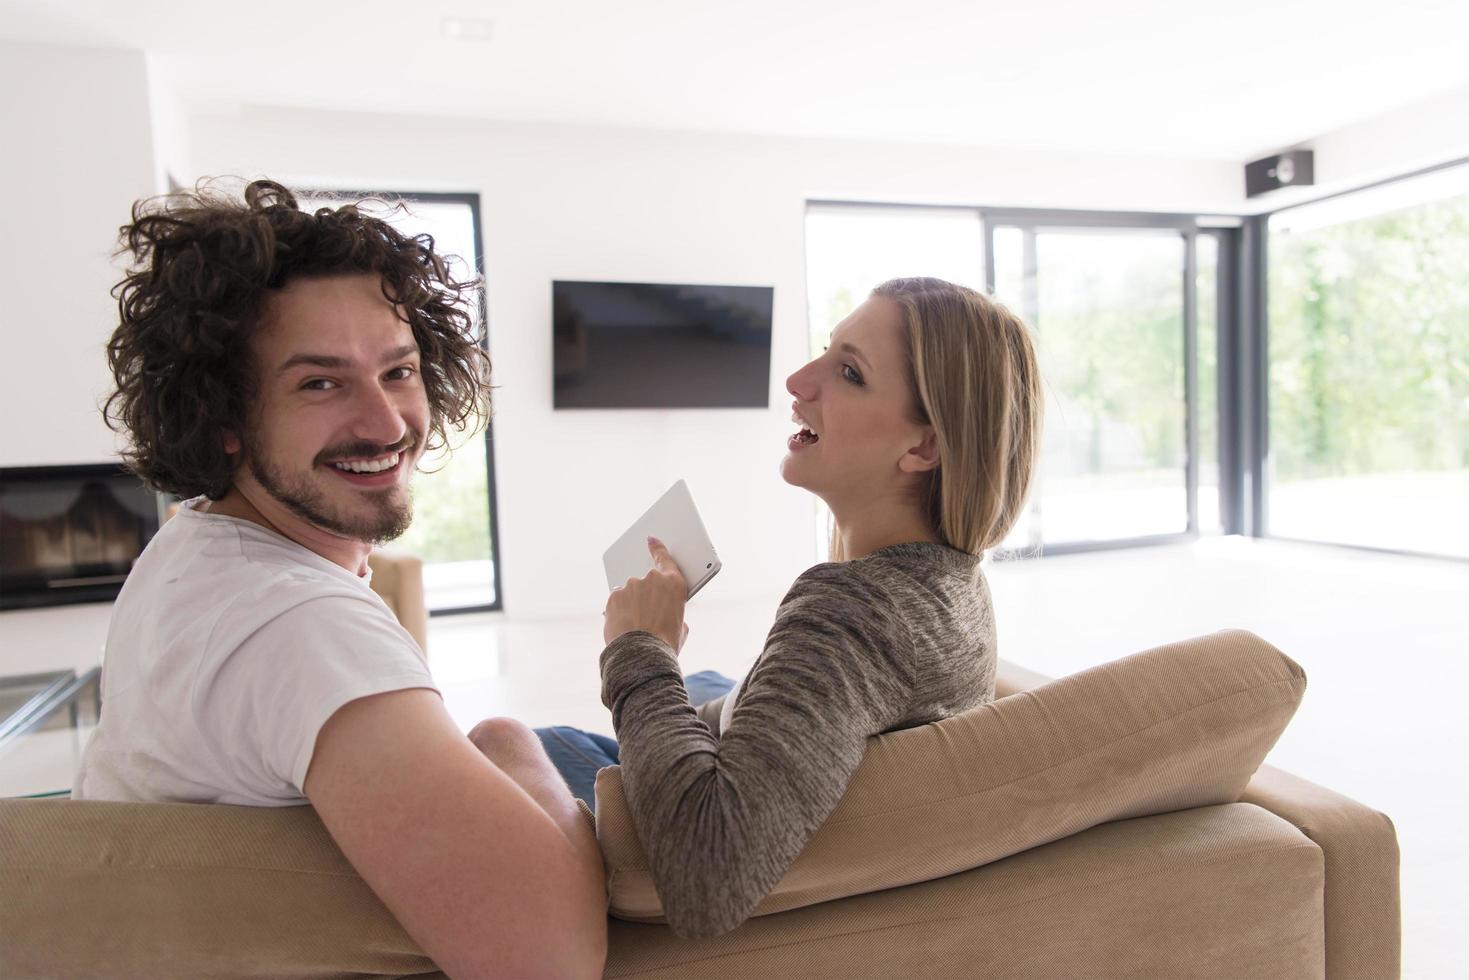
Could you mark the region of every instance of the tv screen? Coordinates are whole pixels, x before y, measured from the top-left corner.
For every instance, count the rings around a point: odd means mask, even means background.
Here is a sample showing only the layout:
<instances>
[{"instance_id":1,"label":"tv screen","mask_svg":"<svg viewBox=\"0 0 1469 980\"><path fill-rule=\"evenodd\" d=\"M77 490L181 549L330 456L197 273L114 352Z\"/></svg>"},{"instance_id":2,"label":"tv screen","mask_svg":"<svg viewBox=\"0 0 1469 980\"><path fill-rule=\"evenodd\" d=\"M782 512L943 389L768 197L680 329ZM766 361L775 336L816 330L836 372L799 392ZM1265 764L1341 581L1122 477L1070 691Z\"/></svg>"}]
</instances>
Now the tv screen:
<instances>
[{"instance_id":1,"label":"tv screen","mask_svg":"<svg viewBox=\"0 0 1469 980\"><path fill-rule=\"evenodd\" d=\"M773 287L553 281L553 404L556 409L601 408L709 408L768 407Z\"/></svg>"}]
</instances>

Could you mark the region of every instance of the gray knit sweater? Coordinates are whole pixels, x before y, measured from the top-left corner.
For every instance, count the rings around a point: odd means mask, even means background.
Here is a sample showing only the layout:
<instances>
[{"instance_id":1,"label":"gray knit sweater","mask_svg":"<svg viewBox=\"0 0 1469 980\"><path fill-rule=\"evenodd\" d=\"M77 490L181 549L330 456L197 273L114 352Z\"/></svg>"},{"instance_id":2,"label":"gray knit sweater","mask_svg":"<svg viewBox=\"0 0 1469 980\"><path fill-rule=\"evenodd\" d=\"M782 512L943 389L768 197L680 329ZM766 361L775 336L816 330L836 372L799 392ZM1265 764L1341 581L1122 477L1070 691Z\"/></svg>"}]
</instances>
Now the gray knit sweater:
<instances>
[{"instance_id":1,"label":"gray knit sweater","mask_svg":"<svg viewBox=\"0 0 1469 980\"><path fill-rule=\"evenodd\" d=\"M718 731L718 703L697 710L689 703L674 652L648 632L627 633L610 643L601 656L604 703L610 708L618 737L625 793L671 928L685 937L714 936L739 926L777 883L841 798L871 735L932 722L983 704L994 697L995 646L992 607L977 557L937 544L909 543L881 549L854 561L818 565L801 574L782 601L763 651L739 690L727 731Z\"/></svg>"}]
</instances>

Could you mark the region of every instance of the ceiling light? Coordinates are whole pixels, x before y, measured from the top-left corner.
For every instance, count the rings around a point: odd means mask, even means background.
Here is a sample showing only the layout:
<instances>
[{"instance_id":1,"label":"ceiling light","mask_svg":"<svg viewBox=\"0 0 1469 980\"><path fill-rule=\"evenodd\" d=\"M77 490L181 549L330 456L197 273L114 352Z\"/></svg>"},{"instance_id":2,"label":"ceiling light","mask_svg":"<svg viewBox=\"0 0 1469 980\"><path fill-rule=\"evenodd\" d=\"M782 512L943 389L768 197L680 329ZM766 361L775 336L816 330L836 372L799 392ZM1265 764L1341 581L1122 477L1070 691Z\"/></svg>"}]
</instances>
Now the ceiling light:
<instances>
[{"instance_id":1,"label":"ceiling light","mask_svg":"<svg viewBox=\"0 0 1469 980\"><path fill-rule=\"evenodd\" d=\"M443 36L450 39L482 42L491 40L493 32L493 21L474 18L444 17L441 23L441 32Z\"/></svg>"}]
</instances>

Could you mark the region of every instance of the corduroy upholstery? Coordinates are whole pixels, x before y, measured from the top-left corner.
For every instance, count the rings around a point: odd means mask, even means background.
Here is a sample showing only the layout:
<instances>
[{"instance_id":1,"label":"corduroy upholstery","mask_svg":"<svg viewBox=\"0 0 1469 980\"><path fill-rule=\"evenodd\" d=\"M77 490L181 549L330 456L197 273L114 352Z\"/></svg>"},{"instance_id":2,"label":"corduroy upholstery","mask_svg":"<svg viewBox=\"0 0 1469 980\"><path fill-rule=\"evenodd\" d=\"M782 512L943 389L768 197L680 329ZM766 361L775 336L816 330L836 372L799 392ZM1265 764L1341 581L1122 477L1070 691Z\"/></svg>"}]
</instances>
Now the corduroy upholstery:
<instances>
[{"instance_id":1,"label":"corduroy upholstery","mask_svg":"<svg viewBox=\"0 0 1469 980\"><path fill-rule=\"evenodd\" d=\"M1246 804L1231 804L1116 822L967 872L931 881L757 918L721 938L681 941L664 926L611 921L607 976L655 980L769 978L993 978L997 980L1103 980L1107 978L1312 979L1325 975L1320 925L1322 855L1299 832L1268 812Z\"/></svg>"},{"instance_id":2,"label":"corduroy upholstery","mask_svg":"<svg viewBox=\"0 0 1469 980\"><path fill-rule=\"evenodd\" d=\"M1334 980L1365 980L1399 976L1401 957L1399 854L1394 828L1388 817L1346 797L1269 766L1262 767L1240 799L1267 809L1288 821L1323 850L1327 877L1324 899L1324 928L1328 974Z\"/></svg>"},{"instance_id":3,"label":"corduroy upholstery","mask_svg":"<svg viewBox=\"0 0 1469 980\"><path fill-rule=\"evenodd\" d=\"M374 549L370 554L368 560L372 573L371 587L385 602L398 620L416 641L421 651L426 651L428 616L423 578L423 563L421 558L407 553Z\"/></svg>"},{"instance_id":4,"label":"corduroy upholstery","mask_svg":"<svg viewBox=\"0 0 1469 980\"><path fill-rule=\"evenodd\" d=\"M694 941L677 940L663 925L610 921L609 977L871 976L1116 977L1397 976L1396 844L1383 817L1292 777L1256 779L1241 802L1197 806L1187 786L1208 756L1156 743L1160 764L1149 766L1139 744L1130 767L1094 770L1082 757L1116 744L1095 731L1122 731L1124 740L1160 729L1150 716L1186 717L1251 687L1229 660L1268 661L1269 645L1240 633L1173 645L1156 659L1181 658L1195 665L1145 695L1133 683L1136 657L1016 697L1026 682L1004 667L996 686L1005 697L985 710L997 744L988 754L954 756L961 783L984 794L1001 786L1015 787L968 813L972 835L991 842L1058 830L1035 816L1046 806L1111 822L941 878L756 917L725 937ZM432 975L433 967L351 870L310 810L0 800L0 975L20 977L321 976ZM886 824L881 778L869 788L855 784L837 813L875 821L847 857L891 873L895 861L881 849L905 843L902 825ZM1196 692L1221 683L1222 698L1199 700ZM889 839L872 836L870 828L886 826ZM1150 805L1176 812L1141 815ZM1373 895L1390 878L1390 894Z\"/></svg>"},{"instance_id":5,"label":"corduroy upholstery","mask_svg":"<svg viewBox=\"0 0 1469 980\"><path fill-rule=\"evenodd\" d=\"M760 915L933 879L973 868L1112 820L1235 801L1297 708L1307 682L1301 668L1257 636L1234 631L1169 645L1098 667L940 722L874 738L840 803L774 890L755 910ZM597 831L608 866L612 914L635 921L661 921L661 904L622 789L620 767L610 767L597 775Z\"/></svg>"},{"instance_id":6,"label":"corduroy upholstery","mask_svg":"<svg viewBox=\"0 0 1469 980\"><path fill-rule=\"evenodd\" d=\"M60 978L409 976L438 971L348 863L311 807L264 808L214 805L81 802L66 800L0 800L0 977Z\"/></svg>"},{"instance_id":7,"label":"corduroy upholstery","mask_svg":"<svg viewBox=\"0 0 1469 980\"><path fill-rule=\"evenodd\" d=\"M1391 980L1401 975L1401 921L1398 841L1389 817L1349 798L1266 764L1257 771L1239 799L1271 811L1297 827L1323 850L1326 873L1322 929L1326 945L1327 975L1333 980ZM1004 698L1051 683L1048 677L1002 660L996 678L996 698Z\"/></svg>"}]
</instances>

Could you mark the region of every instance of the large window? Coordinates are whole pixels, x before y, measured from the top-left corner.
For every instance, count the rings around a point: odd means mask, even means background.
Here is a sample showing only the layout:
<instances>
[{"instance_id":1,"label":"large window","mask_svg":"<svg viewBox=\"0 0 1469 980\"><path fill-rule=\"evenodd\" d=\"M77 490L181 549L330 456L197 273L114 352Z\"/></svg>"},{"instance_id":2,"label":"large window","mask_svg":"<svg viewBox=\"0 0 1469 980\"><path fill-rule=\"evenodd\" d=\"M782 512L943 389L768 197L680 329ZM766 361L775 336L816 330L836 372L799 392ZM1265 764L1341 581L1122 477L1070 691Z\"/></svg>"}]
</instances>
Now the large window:
<instances>
[{"instance_id":1,"label":"large window","mask_svg":"<svg viewBox=\"0 0 1469 980\"><path fill-rule=\"evenodd\" d=\"M1270 535L1469 558L1469 167L1460 167L1278 212L1270 217L1268 254L1269 476L1267 529Z\"/></svg>"},{"instance_id":2,"label":"large window","mask_svg":"<svg viewBox=\"0 0 1469 980\"><path fill-rule=\"evenodd\" d=\"M893 275L932 275L987 289L1027 320L1037 344L1047 399L1046 434L1030 506L1005 546L1058 551L1169 539L1201 528L1469 558L1469 268L1469 166L1464 164L1248 219L1206 221L1198 216L824 204L809 207L807 252L813 353L836 323L878 282Z\"/></svg>"},{"instance_id":3,"label":"large window","mask_svg":"<svg viewBox=\"0 0 1469 980\"><path fill-rule=\"evenodd\" d=\"M423 559L426 596L431 613L500 608L495 526L492 442L488 432L451 442L451 451L426 455L413 482L414 518L409 531L387 547L413 553ZM305 207L334 206L368 197L365 208L407 234L431 234L436 252L448 257L455 278L475 277L480 269L478 199L475 195L429 194L362 194L339 191L311 192ZM481 301L473 312L478 318L484 314Z\"/></svg>"}]
</instances>

